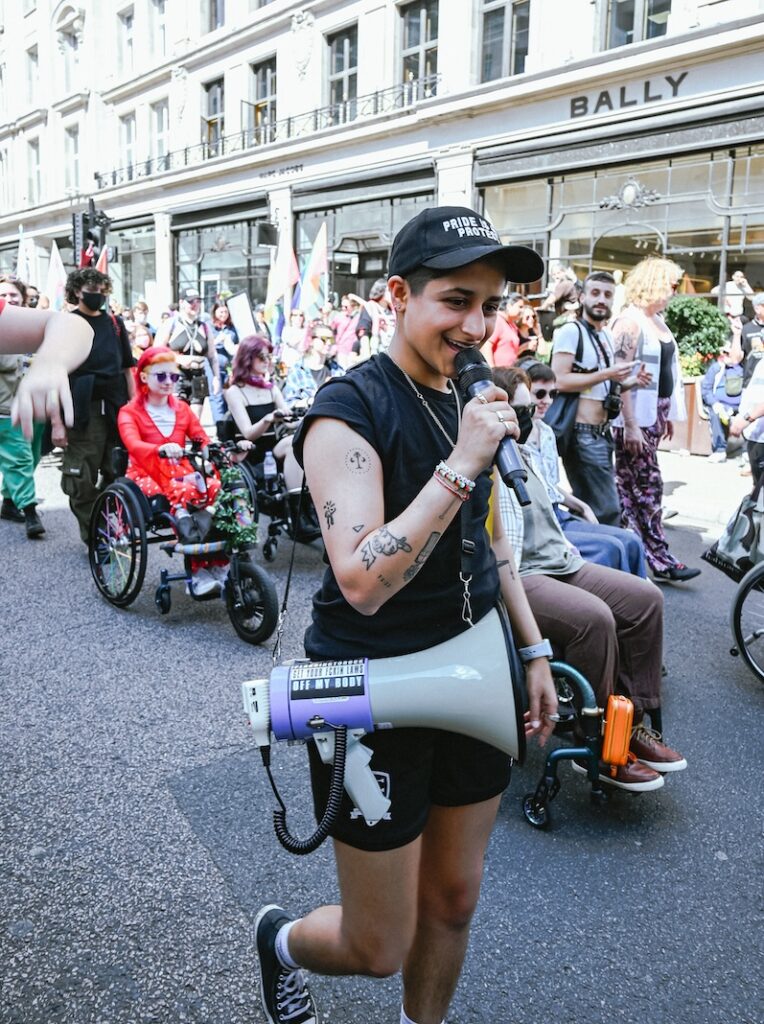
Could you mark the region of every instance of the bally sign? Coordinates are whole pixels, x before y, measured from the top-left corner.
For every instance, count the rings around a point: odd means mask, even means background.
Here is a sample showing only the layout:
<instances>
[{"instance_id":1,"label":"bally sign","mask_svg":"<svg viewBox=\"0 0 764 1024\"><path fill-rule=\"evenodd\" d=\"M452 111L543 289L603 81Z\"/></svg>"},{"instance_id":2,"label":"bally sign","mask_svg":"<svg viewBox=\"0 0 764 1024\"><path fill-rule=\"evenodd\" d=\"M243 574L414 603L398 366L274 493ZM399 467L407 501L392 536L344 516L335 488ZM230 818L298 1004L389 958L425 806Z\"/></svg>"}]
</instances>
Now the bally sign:
<instances>
[{"instance_id":1,"label":"bally sign","mask_svg":"<svg viewBox=\"0 0 764 1024\"><path fill-rule=\"evenodd\" d=\"M680 74L666 75L657 80L652 79L639 83L633 83L601 91L597 94L583 95L571 98L570 118L580 117L607 111L614 111L661 100L665 98L676 98L680 87L689 74L686 70Z\"/></svg>"}]
</instances>

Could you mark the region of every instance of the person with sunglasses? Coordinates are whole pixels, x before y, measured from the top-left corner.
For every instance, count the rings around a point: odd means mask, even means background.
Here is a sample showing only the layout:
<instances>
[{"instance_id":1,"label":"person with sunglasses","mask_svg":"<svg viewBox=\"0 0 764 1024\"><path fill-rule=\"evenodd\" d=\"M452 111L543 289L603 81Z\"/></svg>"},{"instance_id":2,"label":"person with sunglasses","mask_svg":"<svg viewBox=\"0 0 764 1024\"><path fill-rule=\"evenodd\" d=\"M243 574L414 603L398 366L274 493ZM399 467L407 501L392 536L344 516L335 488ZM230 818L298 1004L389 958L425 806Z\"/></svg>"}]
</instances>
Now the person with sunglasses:
<instances>
[{"instance_id":1,"label":"person with sunglasses","mask_svg":"<svg viewBox=\"0 0 764 1024\"><path fill-rule=\"evenodd\" d=\"M190 441L206 447L210 440L191 408L174 396L182 377L175 353L165 347L152 346L141 355L135 370L136 396L119 411L118 423L120 436L128 452L129 462L126 475L136 483L148 498L162 493L168 500L175 518L180 520L189 515L189 505L198 508L212 505L220 489L220 480L215 470L205 481L184 456L185 443ZM220 558L192 558L192 582L194 593L199 597L222 587L227 569L227 560ZM245 441L240 447L248 449L252 445Z\"/></svg>"},{"instance_id":2,"label":"person with sunglasses","mask_svg":"<svg viewBox=\"0 0 764 1024\"><path fill-rule=\"evenodd\" d=\"M615 691L629 697L634 702L634 725L627 764L618 766L600 762L599 777L603 783L632 792L650 791L664 786L664 774L683 770L688 765L683 756L663 743L661 715L663 600L660 590L651 581L586 561L562 531L537 456L526 443L530 430L531 382L525 371L511 367L499 378L520 425L519 449L527 470L526 486L532 503L522 508L511 489L498 481L498 512L505 532L511 543L525 594L541 631L562 659L577 668L591 683L600 706L605 708L608 696ZM573 769L585 774L586 769L572 761Z\"/></svg>"},{"instance_id":3,"label":"person with sunglasses","mask_svg":"<svg viewBox=\"0 0 764 1024\"><path fill-rule=\"evenodd\" d=\"M532 403L532 429L525 444L538 455L538 463L558 520L565 536L577 549L586 561L631 573L642 578L646 578L646 565L643 545L640 539L633 531L600 523L589 506L560 485L559 459L554 432L542 419L557 394L554 371L546 364L536 362L524 368L530 380ZM506 387L505 377L495 370L495 378L500 387Z\"/></svg>"}]
</instances>

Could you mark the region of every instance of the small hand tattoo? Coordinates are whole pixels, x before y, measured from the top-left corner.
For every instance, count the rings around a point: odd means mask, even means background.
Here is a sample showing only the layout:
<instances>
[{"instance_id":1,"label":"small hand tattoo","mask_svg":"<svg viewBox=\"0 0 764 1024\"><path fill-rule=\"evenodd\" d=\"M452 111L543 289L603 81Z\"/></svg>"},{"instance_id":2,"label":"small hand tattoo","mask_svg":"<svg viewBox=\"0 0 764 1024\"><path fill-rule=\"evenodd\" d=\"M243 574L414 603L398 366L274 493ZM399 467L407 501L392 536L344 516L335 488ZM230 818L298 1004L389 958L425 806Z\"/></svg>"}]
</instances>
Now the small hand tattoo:
<instances>
[{"instance_id":1,"label":"small hand tattoo","mask_svg":"<svg viewBox=\"0 0 764 1024\"><path fill-rule=\"evenodd\" d=\"M330 529L335 523L336 504L333 501L329 500L324 504L324 515L327 525L327 529Z\"/></svg>"},{"instance_id":2,"label":"small hand tattoo","mask_svg":"<svg viewBox=\"0 0 764 1024\"><path fill-rule=\"evenodd\" d=\"M364 524L360 524L358 525L352 527L354 533L360 533L364 528Z\"/></svg>"},{"instance_id":3,"label":"small hand tattoo","mask_svg":"<svg viewBox=\"0 0 764 1024\"><path fill-rule=\"evenodd\" d=\"M381 574L378 577L378 581L382 583L384 587L390 589L392 585L391 581L387 579Z\"/></svg>"},{"instance_id":4,"label":"small hand tattoo","mask_svg":"<svg viewBox=\"0 0 764 1024\"><path fill-rule=\"evenodd\" d=\"M351 450L346 454L345 463L349 470L357 474L365 474L370 469L370 460L367 454L360 449L356 448Z\"/></svg>"}]
</instances>

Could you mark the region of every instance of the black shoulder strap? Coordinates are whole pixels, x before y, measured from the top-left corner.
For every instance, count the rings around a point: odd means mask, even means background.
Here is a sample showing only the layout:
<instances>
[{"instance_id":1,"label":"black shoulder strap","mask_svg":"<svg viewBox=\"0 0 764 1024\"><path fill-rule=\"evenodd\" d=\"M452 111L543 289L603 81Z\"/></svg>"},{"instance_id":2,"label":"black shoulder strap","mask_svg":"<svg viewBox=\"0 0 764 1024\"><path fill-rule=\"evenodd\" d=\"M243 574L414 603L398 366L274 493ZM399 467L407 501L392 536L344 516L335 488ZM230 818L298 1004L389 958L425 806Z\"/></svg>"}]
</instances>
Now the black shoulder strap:
<instances>
[{"instance_id":1,"label":"black shoulder strap","mask_svg":"<svg viewBox=\"0 0 764 1024\"><path fill-rule=\"evenodd\" d=\"M584 337L583 332L583 327L580 320L577 319L575 322L579 332L579 338L576 351L574 358L574 362L578 364L579 366L582 365Z\"/></svg>"}]
</instances>

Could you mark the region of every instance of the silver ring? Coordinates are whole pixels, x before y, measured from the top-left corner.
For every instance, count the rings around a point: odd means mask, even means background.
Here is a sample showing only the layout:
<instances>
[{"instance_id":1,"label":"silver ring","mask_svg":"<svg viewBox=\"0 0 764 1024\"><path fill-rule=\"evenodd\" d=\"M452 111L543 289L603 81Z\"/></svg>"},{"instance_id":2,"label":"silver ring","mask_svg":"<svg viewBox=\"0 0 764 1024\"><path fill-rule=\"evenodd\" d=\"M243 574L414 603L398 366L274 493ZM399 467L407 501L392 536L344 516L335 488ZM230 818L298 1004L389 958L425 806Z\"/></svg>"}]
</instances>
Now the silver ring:
<instances>
[{"instance_id":1,"label":"silver ring","mask_svg":"<svg viewBox=\"0 0 764 1024\"><path fill-rule=\"evenodd\" d=\"M488 404L488 403L487 399L484 394L480 393L476 396L478 401L482 404Z\"/></svg>"},{"instance_id":2,"label":"silver ring","mask_svg":"<svg viewBox=\"0 0 764 1024\"><path fill-rule=\"evenodd\" d=\"M505 433L508 437L510 433L510 426L509 422L504 422Z\"/></svg>"},{"instance_id":3,"label":"silver ring","mask_svg":"<svg viewBox=\"0 0 764 1024\"><path fill-rule=\"evenodd\" d=\"M505 422L505 418L503 413L498 411L496 413L498 419L500 423L504 423Z\"/></svg>"}]
</instances>

